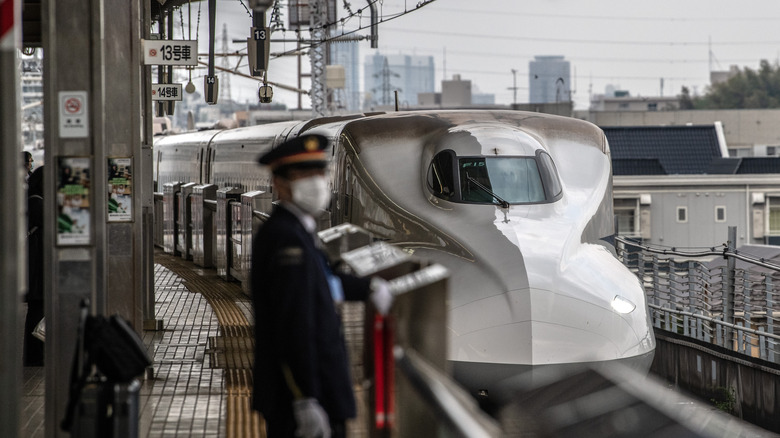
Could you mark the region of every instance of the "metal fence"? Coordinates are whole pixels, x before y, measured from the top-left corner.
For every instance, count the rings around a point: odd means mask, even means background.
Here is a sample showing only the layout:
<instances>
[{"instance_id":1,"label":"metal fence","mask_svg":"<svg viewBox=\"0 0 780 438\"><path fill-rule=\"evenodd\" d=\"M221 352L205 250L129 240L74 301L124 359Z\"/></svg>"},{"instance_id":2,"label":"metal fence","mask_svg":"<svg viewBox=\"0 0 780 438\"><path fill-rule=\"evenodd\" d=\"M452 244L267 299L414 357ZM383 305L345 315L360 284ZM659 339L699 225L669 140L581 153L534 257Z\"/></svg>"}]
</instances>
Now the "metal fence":
<instances>
[{"instance_id":1,"label":"metal fence","mask_svg":"<svg viewBox=\"0 0 780 438\"><path fill-rule=\"evenodd\" d=\"M777 364L780 360L780 323L780 308L777 304L780 299L780 267L761 258L742 253L734 248L736 229L729 228L729 241L721 247L697 252L655 248L621 237L616 238L619 258L640 280L646 292L652 323L656 328L717 345L740 354L765 360Z\"/></svg>"}]
</instances>

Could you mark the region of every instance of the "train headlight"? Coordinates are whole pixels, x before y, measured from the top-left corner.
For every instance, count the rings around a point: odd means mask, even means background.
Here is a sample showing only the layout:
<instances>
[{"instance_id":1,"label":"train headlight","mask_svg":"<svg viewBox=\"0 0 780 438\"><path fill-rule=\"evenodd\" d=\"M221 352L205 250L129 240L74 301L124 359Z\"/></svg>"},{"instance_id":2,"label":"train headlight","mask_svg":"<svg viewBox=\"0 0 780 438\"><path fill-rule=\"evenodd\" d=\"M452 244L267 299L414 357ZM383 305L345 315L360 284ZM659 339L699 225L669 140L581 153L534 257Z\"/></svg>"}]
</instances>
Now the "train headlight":
<instances>
[{"instance_id":1,"label":"train headlight","mask_svg":"<svg viewBox=\"0 0 780 438\"><path fill-rule=\"evenodd\" d=\"M616 294L611 303L612 308L617 312L623 314L627 314L633 311L637 306L629 300Z\"/></svg>"}]
</instances>

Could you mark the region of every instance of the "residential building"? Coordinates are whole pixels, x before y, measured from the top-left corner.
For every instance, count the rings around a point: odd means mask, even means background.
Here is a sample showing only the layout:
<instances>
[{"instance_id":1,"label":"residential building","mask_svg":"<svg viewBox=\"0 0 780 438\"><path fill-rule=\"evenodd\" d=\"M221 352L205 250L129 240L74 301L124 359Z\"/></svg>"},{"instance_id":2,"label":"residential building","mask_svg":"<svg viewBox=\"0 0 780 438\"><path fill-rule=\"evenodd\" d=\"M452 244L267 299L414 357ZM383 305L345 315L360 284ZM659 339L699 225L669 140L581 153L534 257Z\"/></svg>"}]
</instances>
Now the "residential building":
<instances>
[{"instance_id":1,"label":"residential building","mask_svg":"<svg viewBox=\"0 0 780 438\"><path fill-rule=\"evenodd\" d=\"M590 111L639 111L644 112L667 111L679 110L679 98L675 97L663 97L631 96L627 93L623 94L617 93L613 98L605 95L596 95L591 98Z\"/></svg>"},{"instance_id":2,"label":"residential building","mask_svg":"<svg viewBox=\"0 0 780 438\"><path fill-rule=\"evenodd\" d=\"M466 107L472 105L472 85L470 80L462 80L460 75L456 73L451 80L442 80L442 89L441 106L444 108L451 108Z\"/></svg>"},{"instance_id":3,"label":"residential building","mask_svg":"<svg viewBox=\"0 0 780 438\"><path fill-rule=\"evenodd\" d=\"M618 235L637 239L646 244L683 248L708 248L718 246L726 241L730 225L737 228L737 246L749 244L780 244L780 158L770 157L736 158L728 157L728 149L719 123L709 125L612 127L602 126L610 146L613 168L613 197Z\"/></svg>"}]
</instances>

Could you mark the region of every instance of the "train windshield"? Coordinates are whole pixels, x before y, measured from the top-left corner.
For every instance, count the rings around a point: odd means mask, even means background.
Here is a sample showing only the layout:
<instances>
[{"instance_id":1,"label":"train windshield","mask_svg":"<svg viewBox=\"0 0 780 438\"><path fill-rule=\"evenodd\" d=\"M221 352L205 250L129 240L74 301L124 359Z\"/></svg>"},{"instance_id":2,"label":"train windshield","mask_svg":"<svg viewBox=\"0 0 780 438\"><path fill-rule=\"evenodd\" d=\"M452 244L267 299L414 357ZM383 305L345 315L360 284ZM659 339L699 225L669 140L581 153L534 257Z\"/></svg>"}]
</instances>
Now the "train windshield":
<instances>
[{"instance_id":1,"label":"train windshield","mask_svg":"<svg viewBox=\"0 0 780 438\"><path fill-rule=\"evenodd\" d=\"M456 202L488 204L527 204L551 202L559 198L562 192L560 181L551 157L546 152L540 151L534 156L508 157L456 157L454 151L448 150L441 152L434 157L428 175L428 185L437 197Z\"/></svg>"},{"instance_id":2,"label":"train windshield","mask_svg":"<svg viewBox=\"0 0 780 438\"><path fill-rule=\"evenodd\" d=\"M545 200L541 177L536 161L533 157L502 158L463 158L459 159L459 171L461 194L462 200L467 202L490 203L505 201L510 204L521 203L539 203Z\"/></svg>"}]
</instances>

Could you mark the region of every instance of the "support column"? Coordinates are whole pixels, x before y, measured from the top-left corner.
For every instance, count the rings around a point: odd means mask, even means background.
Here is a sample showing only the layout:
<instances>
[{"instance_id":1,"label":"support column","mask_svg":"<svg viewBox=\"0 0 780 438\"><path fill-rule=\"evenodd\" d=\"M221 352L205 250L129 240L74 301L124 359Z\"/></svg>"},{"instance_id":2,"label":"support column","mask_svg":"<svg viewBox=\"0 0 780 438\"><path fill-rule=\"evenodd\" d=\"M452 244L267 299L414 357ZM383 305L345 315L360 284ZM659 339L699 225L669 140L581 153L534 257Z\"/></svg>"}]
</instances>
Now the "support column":
<instances>
[{"instance_id":1,"label":"support column","mask_svg":"<svg viewBox=\"0 0 780 438\"><path fill-rule=\"evenodd\" d=\"M141 276L143 304L143 329L148 330L162 330L164 321L156 319L155 311L154 280L154 205L153 168L153 124L154 104L151 93L152 85L152 66L142 66L141 91L142 109L141 113L142 141L138 156L140 160L136 180L136 186L139 190L138 196L142 217L142 240L139 247L143 249L141 257L142 272ZM144 1L142 7L142 23L141 30L143 39L151 39L151 5L150 1Z\"/></svg>"},{"instance_id":2,"label":"support column","mask_svg":"<svg viewBox=\"0 0 780 438\"><path fill-rule=\"evenodd\" d=\"M142 207L137 189L142 161L139 155L142 140L140 43L141 13L140 0L44 0L42 9L44 58L45 166L44 212L45 234L44 246L47 332L46 353L46 437L68 436L59 427L66 409L71 365L75 352L80 302L86 298L90 301L92 314L120 314L140 330L143 320ZM109 168L115 162L123 171L122 176L110 175L126 181L109 180ZM109 202L111 190L121 185L124 197Z\"/></svg>"},{"instance_id":3,"label":"support column","mask_svg":"<svg viewBox=\"0 0 780 438\"><path fill-rule=\"evenodd\" d=\"M21 141L19 89L18 50L21 46L21 0L0 0L0 14L4 18L0 22L0 107L0 197L4 206L0 211L0 276L0 370L0 436L20 436L20 398L22 382L22 359L23 317L20 304L23 291L26 287L26 251L25 247L26 225L25 217L26 205L22 187L24 179L20 155L22 148Z\"/></svg>"},{"instance_id":4,"label":"support column","mask_svg":"<svg viewBox=\"0 0 780 438\"><path fill-rule=\"evenodd\" d=\"M108 216L106 228L107 289L106 313L118 313L131 322L138 332L143 328L143 247L143 178L150 169L146 169L142 149L142 134L143 83L141 52L141 6L139 0L103 0L105 4L104 28L114 36L106 35L104 52L105 114L105 156L102 163L107 169L100 174L102 182L108 184L107 189L99 194L107 203L110 199L119 202L119 209L106 208L100 212ZM124 163L130 163L129 173L119 175L118 185L112 184L109 178L112 164L118 164L119 171Z\"/></svg>"}]
</instances>

